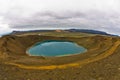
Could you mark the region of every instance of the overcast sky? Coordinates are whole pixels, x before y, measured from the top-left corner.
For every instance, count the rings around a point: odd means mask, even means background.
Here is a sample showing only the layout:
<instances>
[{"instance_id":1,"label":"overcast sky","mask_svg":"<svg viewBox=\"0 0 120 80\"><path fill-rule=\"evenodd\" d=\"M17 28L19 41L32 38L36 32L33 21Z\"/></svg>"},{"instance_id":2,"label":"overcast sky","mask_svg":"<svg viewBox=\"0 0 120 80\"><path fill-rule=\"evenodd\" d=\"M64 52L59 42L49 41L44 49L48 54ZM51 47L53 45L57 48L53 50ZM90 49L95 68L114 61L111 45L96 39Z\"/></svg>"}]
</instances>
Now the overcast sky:
<instances>
[{"instance_id":1,"label":"overcast sky","mask_svg":"<svg viewBox=\"0 0 120 80\"><path fill-rule=\"evenodd\" d=\"M69 28L89 29L101 30L109 33L116 34L120 35L120 0L0 0L0 34L9 32L13 30L18 30L37 29L42 29Z\"/></svg>"}]
</instances>

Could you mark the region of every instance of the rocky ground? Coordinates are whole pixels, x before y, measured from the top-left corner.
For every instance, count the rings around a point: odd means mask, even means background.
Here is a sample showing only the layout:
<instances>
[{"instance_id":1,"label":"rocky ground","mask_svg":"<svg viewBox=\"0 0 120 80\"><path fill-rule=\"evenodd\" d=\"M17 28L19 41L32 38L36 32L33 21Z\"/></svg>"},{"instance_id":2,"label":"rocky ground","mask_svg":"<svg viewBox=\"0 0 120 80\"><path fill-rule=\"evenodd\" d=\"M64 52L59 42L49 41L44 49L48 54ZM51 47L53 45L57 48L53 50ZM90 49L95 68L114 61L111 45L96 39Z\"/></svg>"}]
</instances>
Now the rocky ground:
<instances>
[{"instance_id":1,"label":"rocky ground","mask_svg":"<svg viewBox=\"0 0 120 80\"><path fill-rule=\"evenodd\" d=\"M25 36L19 35L10 35L0 38L0 80L120 80L120 66L119 62L120 58L120 45L116 46L118 44L115 42L120 41L119 37L106 36L98 35L87 36L87 35L81 37L81 36L74 37L73 34L71 37L70 34L67 38L66 32L66 36L58 36L51 35L53 36L45 35L23 35ZM46 40L66 40L73 41L80 45L81 45L88 49L87 53L75 55L62 57L41 57L43 56L38 57L28 56L26 53L26 49L27 49L34 44L39 41L43 41ZM47 66L54 65L58 66L63 65L74 63L78 63L78 65L72 66L68 66L65 68L45 69L37 69L39 68L34 69L26 68L22 68L18 66L10 64L8 63L13 63L26 66L28 67L35 66ZM58 33L61 35L63 35L63 32L62 34ZM105 54L110 54L108 55Z\"/></svg>"}]
</instances>

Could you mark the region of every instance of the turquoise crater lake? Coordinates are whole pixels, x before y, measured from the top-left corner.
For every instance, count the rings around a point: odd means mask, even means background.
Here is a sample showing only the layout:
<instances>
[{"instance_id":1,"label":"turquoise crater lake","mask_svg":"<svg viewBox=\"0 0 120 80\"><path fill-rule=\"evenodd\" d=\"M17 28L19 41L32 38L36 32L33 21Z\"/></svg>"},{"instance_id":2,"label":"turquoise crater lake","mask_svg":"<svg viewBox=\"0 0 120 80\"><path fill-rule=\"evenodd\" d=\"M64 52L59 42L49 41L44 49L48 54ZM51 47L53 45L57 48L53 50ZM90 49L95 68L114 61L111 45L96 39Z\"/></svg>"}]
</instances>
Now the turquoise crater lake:
<instances>
[{"instance_id":1,"label":"turquoise crater lake","mask_svg":"<svg viewBox=\"0 0 120 80\"><path fill-rule=\"evenodd\" d=\"M65 56L69 55L78 54L85 52L86 52L87 49L83 48L85 47L80 46L73 42L68 41L54 40L48 40L50 41L46 41L40 42L34 45L30 48L27 50L27 53L32 56L48 56L46 57L53 56Z\"/></svg>"}]
</instances>

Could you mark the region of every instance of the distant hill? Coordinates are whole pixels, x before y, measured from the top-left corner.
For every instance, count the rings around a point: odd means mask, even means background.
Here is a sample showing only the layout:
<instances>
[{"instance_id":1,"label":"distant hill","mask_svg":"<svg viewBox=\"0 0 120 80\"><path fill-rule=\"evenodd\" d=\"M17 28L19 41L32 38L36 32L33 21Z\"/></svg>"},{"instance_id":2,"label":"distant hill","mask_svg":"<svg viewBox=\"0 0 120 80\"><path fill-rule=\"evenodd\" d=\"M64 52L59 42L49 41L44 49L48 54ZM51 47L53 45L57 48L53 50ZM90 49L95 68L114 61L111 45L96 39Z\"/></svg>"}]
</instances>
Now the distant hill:
<instances>
[{"instance_id":1,"label":"distant hill","mask_svg":"<svg viewBox=\"0 0 120 80\"><path fill-rule=\"evenodd\" d=\"M19 34L23 33L36 32L51 32L55 30L29 30L27 31L14 31L10 34Z\"/></svg>"},{"instance_id":2,"label":"distant hill","mask_svg":"<svg viewBox=\"0 0 120 80\"><path fill-rule=\"evenodd\" d=\"M117 35L109 34L105 32L96 30L84 29L65 29L67 30L62 30L62 31L75 32L87 33L92 34L97 34L104 35L115 36L119 36ZM48 32L57 31L55 30L31 30L27 31L14 31L10 34L19 34L33 32Z\"/></svg>"},{"instance_id":3,"label":"distant hill","mask_svg":"<svg viewBox=\"0 0 120 80\"><path fill-rule=\"evenodd\" d=\"M105 32L96 30L83 29L70 29L65 31L74 32L80 32L84 33L97 34L104 35L115 36L119 36L117 35L109 34Z\"/></svg>"}]
</instances>

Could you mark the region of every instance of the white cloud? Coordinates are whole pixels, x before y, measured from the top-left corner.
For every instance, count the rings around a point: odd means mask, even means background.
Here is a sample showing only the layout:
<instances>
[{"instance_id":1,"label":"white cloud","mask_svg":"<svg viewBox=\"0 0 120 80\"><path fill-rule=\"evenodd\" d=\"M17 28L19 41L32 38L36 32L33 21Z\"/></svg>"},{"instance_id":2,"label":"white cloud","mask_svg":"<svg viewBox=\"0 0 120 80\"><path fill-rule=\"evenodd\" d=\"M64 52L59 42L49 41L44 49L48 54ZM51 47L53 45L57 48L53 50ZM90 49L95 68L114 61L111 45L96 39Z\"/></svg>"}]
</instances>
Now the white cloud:
<instances>
[{"instance_id":1,"label":"white cloud","mask_svg":"<svg viewBox=\"0 0 120 80\"><path fill-rule=\"evenodd\" d=\"M0 0L0 16L4 19L0 20L0 33L2 33L6 31L11 31L11 27L13 29L21 29L46 28L85 28L101 30L106 31L111 33L120 34L119 29L120 31L120 0Z\"/></svg>"},{"instance_id":2,"label":"white cloud","mask_svg":"<svg viewBox=\"0 0 120 80\"><path fill-rule=\"evenodd\" d=\"M9 26L9 25L3 22L3 17L0 17L0 34L5 34L11 32L12 30Z\"/></svg>"}]
</instances>

